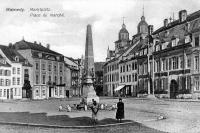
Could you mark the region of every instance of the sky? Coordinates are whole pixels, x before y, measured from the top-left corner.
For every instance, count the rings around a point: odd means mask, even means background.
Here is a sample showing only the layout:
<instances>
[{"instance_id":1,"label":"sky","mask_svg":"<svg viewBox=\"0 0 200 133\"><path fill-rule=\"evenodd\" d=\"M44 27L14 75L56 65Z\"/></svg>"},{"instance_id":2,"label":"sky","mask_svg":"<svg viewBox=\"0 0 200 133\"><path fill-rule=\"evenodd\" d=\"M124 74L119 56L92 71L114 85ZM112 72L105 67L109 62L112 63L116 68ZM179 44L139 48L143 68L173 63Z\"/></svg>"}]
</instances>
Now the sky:
<instances>
[{"instance_id":1,"label":"sky","mask_svg":"<svg viewBox=\"0 0 200 133\"><path fill-rule=\"evenodd\" d=\"M147 23L153 25L155 30L162 26L164 19L174 15L174 19L178 19L178 11L185 9L187 10L188 14L192 13L200 9L200 0L1 0L0 3L0 45L6 45L20 41L23 37L26 41L33 42L42 43L42 45L50 44L50 49L60 53L67 57L80 58L85 52L86 29L87 23L92 25L94 56L94 61L105 61L108 47L113 50L114 48L114 43L118 38L118 33L121 28L123 17L131 39L133 35L137 33L137 26L141 18L144 5L144 13ZM7 11L6 8L23 9L25 11ZM34 11L30 9L38 9L36 8L49 9L46 11ZM61 14L64 16L50 16L50 14ZM43 16L45 13L46 17Z\"/></svg>"}]
</instances>

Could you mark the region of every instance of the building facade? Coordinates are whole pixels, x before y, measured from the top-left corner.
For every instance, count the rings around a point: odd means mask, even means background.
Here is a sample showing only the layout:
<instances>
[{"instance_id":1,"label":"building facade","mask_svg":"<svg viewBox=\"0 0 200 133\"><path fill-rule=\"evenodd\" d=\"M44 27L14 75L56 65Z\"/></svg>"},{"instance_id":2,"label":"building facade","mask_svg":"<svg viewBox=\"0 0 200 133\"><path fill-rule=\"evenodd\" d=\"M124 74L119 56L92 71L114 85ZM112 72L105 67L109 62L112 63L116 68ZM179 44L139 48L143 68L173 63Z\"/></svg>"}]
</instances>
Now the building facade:
<instances>
[{"instance_id":1,"label":"building facade","mask_svg":"<svg viewBox=\"0 0 200 133\"><path fill-rule=\"evenodd\" d=\"M121 91L123 95L136 96L143 94L154 94L159 97L176 98L182 98L186 97L191 98L198 98L200 93L199 92L199 74L199 46L200 42L199 38L200 28L200 11L195 12L188 15L186 10L179 11L179 18L176 20L169 19L165 19L163 26L153 32L153 26L146 23L144 15L143 15L137 27L137 34L133 36L132 40L129 45L129 48L124 45L117 44L121 41L116 41L116 45L114 52L108 49L106 62L104 66L104 92L108 95L114 96L114 90L119 86L123 87L122 91ZM115 78L120 80L114 82L112 76L115 72L119 75ZM114 65L118 65L117 69L115 69ZM117 53L120 53L120 49L122 51L117 57ZM120 38L120 32L119 34L119 40ZM123 48L119 46L124 46Z\"/></svg>"},{"instance_id":2,"label":"building facade","mask_svg":"<svg viewBox=\"0 0 200 133\"><path fill-rule=\"evenodd\" d=\"M192 98L199 98L199 47L200 41L199 43L200 31L200 11L198 11L188 15L186 10L179 11L179 19L168 22L168 18L164 20L164 25L153 33L154 41L154 50L153 54L154 62L154 76L155 74L154 83L155 93L162 94L162 93L167 95L167 97L174 98L181 98L185 96Z\"/></svg>"},{"instance_id":3,"label":"building facade","mask_svg":"<svg viewBox=\"0 0 200 133\"><path fill-rule=\"evenodd\" d=\"M27 59L26 59L14 49L11 48L7 46L0 45L0 63L1 61L0 70L0 99L15 99L30 98L31 94L31 92L30 81L33 80L29 77L32 69L32 65L29 63Z\"/></svg>"},{"instance_id":4,"label":"building facade","mask_svg":"<svg viewBox=\"0 0 200 133\"><path fill-rule=\"evenodd\" d=\"M65 80L64 67L64 56L58 53L51 50L50 49L50 45L47 45L47 47L42 46L40 43L33 42L28 42L23 39L23 40L19 41L14 44L14 48L26 59L33 65L32 70L30 75L31 79L32 79L30 83L32 88L32 98L35 99L47 99L52 97L55 98L64 98L65 96L65 85L64 78Z\"/></svg>"}]
</instances>

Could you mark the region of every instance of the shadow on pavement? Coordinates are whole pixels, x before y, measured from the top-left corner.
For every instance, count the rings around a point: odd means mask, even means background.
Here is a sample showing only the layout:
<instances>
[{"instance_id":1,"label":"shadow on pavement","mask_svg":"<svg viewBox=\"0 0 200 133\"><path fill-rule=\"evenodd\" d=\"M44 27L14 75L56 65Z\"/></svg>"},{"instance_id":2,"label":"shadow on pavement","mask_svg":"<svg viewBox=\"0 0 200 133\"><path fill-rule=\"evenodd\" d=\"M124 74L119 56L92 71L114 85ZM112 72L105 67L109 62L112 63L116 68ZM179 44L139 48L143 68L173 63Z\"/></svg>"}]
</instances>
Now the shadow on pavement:
<instances>
[{"instance_id":1,"label":"shadow on pavement","mask_svg":"<svg viewBox=\"0 0 200 133\"><path fill-rule=\"evenodd\" d=\"M142 124L129 120L124 120L121 122L133 122L126 124L122 125L110 126L103 127L85 128L76 129L58 128L35 127L27 126L25 126L0 124L0 130L4 132L23 133L29 132L32 133L44 132L53 133L57 132L64 133L106 133L133 133L131 132L138 133L163 133L163 132L147 127ZM50 125L67 126L91 126L92 124L92 119L89 117L79 117L71 118L67 115L61 115L49 116L48 117L46 113L39 113L19 112L0 112L0 122L22 123ZM108 118L99 121L98 124L101 125L109 124L113 124L117 123L116 119Z\"/></svg>"},{"instance_id":2,"label":"shadow on pavement","mask_svg":"<svg viewBox=\"0 0 200 133\"><path fill-rule=\"evenodd\" d=\"M47 116L47 113L38 113L20 112L0 112L0 122L1 122L26 123L40 124L51 125L68 126L89 126L93 125L92 119L89 117L78 117L72 118L67 115L61 115ZM108 118L106 119L100 120L98 121L98 125L113 124L117 123L116 119ZM124 120L121 122L131 122L131 120Z\"/></svg>"}]
</instances>

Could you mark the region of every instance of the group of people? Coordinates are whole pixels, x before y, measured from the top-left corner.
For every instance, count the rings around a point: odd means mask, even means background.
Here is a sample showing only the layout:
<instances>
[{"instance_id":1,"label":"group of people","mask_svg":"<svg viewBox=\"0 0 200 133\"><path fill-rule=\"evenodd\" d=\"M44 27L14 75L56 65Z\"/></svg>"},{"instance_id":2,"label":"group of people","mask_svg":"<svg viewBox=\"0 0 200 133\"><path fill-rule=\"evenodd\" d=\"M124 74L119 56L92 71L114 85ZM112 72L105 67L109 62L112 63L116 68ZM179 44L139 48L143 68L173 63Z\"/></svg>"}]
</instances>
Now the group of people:
<instances>
[{"instance_id":1,"label":"group of people","mask_svg":"<svg viewBox=\"0 0 200 133\"><path fill-rule=\"evenodd\" d=\"M122 119L124 119L124 103L123 103L121 98L119 98L119 102L117 104L116 118L119 123L120 121L121 123ZM100 108L96 101L93 99L92 100L92 105L90 107L92 111L92 118L94 122L94 124L96 124L98 120L98 112Z\"/></svg>"},{"instance_id":2,"label":"group of people","mask_svg":"<svg viewBox=\"0 0 200 133\"><path fill-rule=\"evenodd\" d=\"M92 113L92 117L94 124L96 124L98 120L98 112L99 110L105 108L102 105L104 104L99 105L93 98L92 100L92 104L88 105L88 107L87 108L86 103L84 100L85 99L82 99L79 106L76 106L77 110L79 108L84 108L84 110L88 110L86 109L89 107L91 109ZM116 114L116 118L118 122L122 122L121 121L124 117L124 103L123 103L121 98L119 98L119 103L118 101L117 105L113 105L112 108L117 108ZM71 105L67 105L66 107L63 107L61 104L59 107L59 111L63 111L65 110L69 112L73 111L71 110L73 109L69 106ZM117 107L114 107L115 106Z\"/></svg>"}]
</instances>

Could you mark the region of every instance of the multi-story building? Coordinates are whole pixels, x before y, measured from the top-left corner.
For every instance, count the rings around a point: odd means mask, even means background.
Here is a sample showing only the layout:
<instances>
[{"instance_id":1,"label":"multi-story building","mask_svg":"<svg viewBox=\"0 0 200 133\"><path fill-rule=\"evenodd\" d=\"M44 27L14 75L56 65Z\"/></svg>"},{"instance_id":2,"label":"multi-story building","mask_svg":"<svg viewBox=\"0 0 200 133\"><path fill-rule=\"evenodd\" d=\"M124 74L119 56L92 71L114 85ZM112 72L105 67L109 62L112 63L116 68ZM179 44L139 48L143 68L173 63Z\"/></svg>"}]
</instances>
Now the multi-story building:
<instances>
[{"instance_id":1,"label":"multi-story building","mask_svg":"<svg viewBox=\"0 0 200 133\"><path fill-rule=\"evenodd\" d=\"M30 82L32 89L32 98L35 99L44 99L52 97L57 98L64 98L65 96L65 83L64 81L65 77L64 70L65 72L64 65L64 56L54 51L50 50L50 46L51 45L47 44L47 47L42 46L40 42L39 44L35 42L34 43L26 41L23 39L20 41L15 43L13 47L26 59L33 65L32 70L30 74L31 79Z\"/></svg>"},{"instance_id":2,"label":"multi-story building","mask_svg":"<svg viewBox=\"0 0 200 133\"><path fill-rule=\"evenodd\" d=\"M176 98L183 94L192 94L193 97L200 97L200 80L199 75L200 77L199 64L199 53L200 39L199 41L200 33L200 11L198 11L188 15L186 10L179 11L179 17L177 20L173 20L164 19L164 25L154 32L153 31L154 43L154 50L153 54L154 64L154 74L155 76L154 81L154 85L155 93L161 94L165 94L171 98Z\"/></svg>"},{"instance_id":3,"label":"multi-story building","mask_svg":"<svg viewBox=\"0 0 200 133\"><path fill-rule=\"evenodd\" d=\"M126 28L126 26L123 22L122 27L119 32L118 40L116 41L115 42L115 50L113 51L108 48L107 53L106 63L104 65L104 95L108 95L113 96L115 95L115 93L114 89L118 87L119 85L119 59L122 58L122 54L124 54L130 46L129 33Z\"/></svg>"},{"instance_id":4,"label":"multi-story building","mask_svg":"<svg viewBox=\"0 0 200 133\"><path fill-rule=\"evenodd\" d=\"M96 62L94 63L95 69L95 79L94 86L96 93L98 96L102 96L103 94L103 68L104 62Z\"/></svg>"},{"instance_id":5,"label":"multi-story building","mask_svg":"<svg viewBox=\"0 0 200 133\"><path fill-rule=\"evenodd\" d=\"M200 33L200 11L198 11L188 15L186 10L179 11L179 17L177 20L167 19L164 20L164 25L158 29L153 32L153 26L147 24L144 16L141 17L141 21L138 25L138 33L134 35L132 41L128 47L122 47L117 43L114 51L111 51L108 49L106 62L104 66L104 92L108 93L109 96L114 94L113 90L115 90L117 86L121 86L123 94L128 95L132 95L134 96L141 93L161 95L167 97L174 98L186 96L191 97L200 97L200 91L199 86L200 82L199 78L200 74L199 69L199 49L200 39L199 41ZM112 76L114 72L118 73L118 77L119 81L114 82ZM118 69L112 69L113 65L118 65ZM120 54L116 55L118 51ZM120 52L121 49L123 49L121 53ZM119 32L119 36L121 35Z\"/></svg>"},{"instance_id":6,"label":"multi-story building","mask_svg":"<svg viewBox=\"0 0 200 133\"><path fill-rule=\"evenodd\" d=\"M15 99L30 98L31 94L31 90L30 81L33 80L29 77L30 75L31 69L32 67L28 60L26 59L14 49L10 47L6 46L0 45L0 99Z\"/></svg>"},{"instance_id":7,"label":"multi-story building","mask_svg":"<svg viewBox=\"0 0 200 133\"><path fill-rule=\"evenodd\" d=\"M136 56L137 56L137 50L142 46L141 41L142 40L147 36L148 32L148 25L145 20L145 16L142 16L137 28L138 32L133 37L131 41L129 39L129 34L124 23L122 26L122 28L119 33L119 40L115 42L115 50L111 52L108 48L106 62L104 66L104 92L108 93L108 95L114 95L116 87L118 89L122 89L121 92L122 95L135 96L136 96L137 92L138 85L137 80L138 82L138 77L137 73L138 68ZM116 65L118 67L113 67Z\"/></svg>"},{"instance_id":8,"label":"multi-story building","mask_svg":"<svg viewBox=\"0 0 200 133\"><path fill-rule=\"evenodd\" d=\"M80 70L81 69L80 66L81 66L80 64L81 62L80 61L82 60L78 59L77 60L67 57L65 57L64 60L65 60L66 74L66 85L67 95L68 97L77 96L81 96L82 94L82 88L81 83L82 79L81 78L81 74L82 74Z\"/></svg>"}]
</instances>

